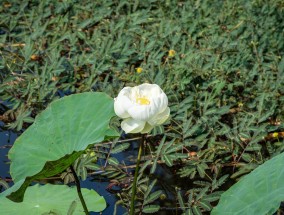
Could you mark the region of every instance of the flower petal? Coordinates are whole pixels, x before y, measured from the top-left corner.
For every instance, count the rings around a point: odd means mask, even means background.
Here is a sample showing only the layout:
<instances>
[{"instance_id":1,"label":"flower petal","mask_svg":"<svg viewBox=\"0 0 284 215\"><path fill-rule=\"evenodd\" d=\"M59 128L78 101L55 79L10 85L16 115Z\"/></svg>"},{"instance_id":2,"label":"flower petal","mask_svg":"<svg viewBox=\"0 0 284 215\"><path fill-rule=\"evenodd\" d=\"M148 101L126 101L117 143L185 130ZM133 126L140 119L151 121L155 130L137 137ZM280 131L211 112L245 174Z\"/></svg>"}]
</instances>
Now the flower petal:
<instances>
[{"instance_id":1,"label":"flower petal","mask_svg":"<svg viewBox=\"0 0 284 215\"><path fill-rule=\"evenodd\" d=\"M155 114L161 113L167 108L168 104L168 99L165 93L162 92L162 93L157 96L152 98L150 102L151 110L151 114L153 115L157 115Z\"/></svg>"},{"instance_id":2,"label":"flower petal","mask_svg":"<svg viewBox=\"0 0 284 215\"><path fill-rule=\"evenodd\" d=\"M170 109L168 106L163 112L156 115L146 122L148 123L152 126L155 126L163 124L169 117L170 115Z\"/></svg>"},{"instance_id":3,"label":"flower petal","mask_svg":"<svg viewBox=\"0 0 284 215\"><path fill-rule=\"evenodd\" d=\"M123 88L117 97L114 102L114 110L117 116L121 117L122 118L126 118L130 117L130 116L127 111L133 104L130 100L127 95L130 93L130 87L126 87L124 88Z\"/></svg>"},{"instance_id":4,"label":"flower petal","mask_svg":"<svg viewBox=\"0 0 284 215\"><path fill-rule=\"evenodd\" d=\"M146 122L145 121L141 121L130 118L123 120L121 124L122 129L126 132L124 133L138 133L142 131L144 127Z\"/></svg>"},{"instance_id":5,"label":"flower petal","mask_svg":"<svg viewBox=\"0 0 284 215\"><path fill-rule=\"evenodd\" d=\"M143 130L141 131L142 135L144 133L149 133L154 127L147 123L146 123Z\"/></svg>"},{"instance_id":6,"label":"flower petal","mask_svg":"<svg viewBox=\"0 0 284 215\"><path fill-rule=\"evenodd\" d=\"M128 110L129 115L133 118L138 120L147 121L151 119L154 116L158 114L163 112L167 107L168 103L168 99L166 95L158 85L154 84L144 84L134 87L130 90L130 100L132 100L132 104L133 104ZM151 104L147 105L142 105L135 103L136 98L139 97L144 97L149 99Z\"/></svg>"},{"instance_id":7,"label":"flower petal","mask_svg":"<svg viewBox=\"0 0 284 215\"><path fill-rule=\"evenodd\" d=\"M140 91L144 92L148 94L150 94L148 93L154 94L156 95L161 93L162 91L160 87L156 84L153 84L145 83L143 84L142 84L138 86L137 86L139 90Z\"/></svg>"},{"instance_id":8,"label":"flower petal","mask_svg":"<svg viewBox=\"0 0 284 215\"><path fill-rule=\"evenodd\" d=\"M131 106L128 110L129 115L134 119L142 121L147 121L152 117L154 116L155 112L151 111L151 106L149 105L133 105L135 106ZM158 112L158 111L159 110L155 111Z\"/></svg>"}]
</instances>

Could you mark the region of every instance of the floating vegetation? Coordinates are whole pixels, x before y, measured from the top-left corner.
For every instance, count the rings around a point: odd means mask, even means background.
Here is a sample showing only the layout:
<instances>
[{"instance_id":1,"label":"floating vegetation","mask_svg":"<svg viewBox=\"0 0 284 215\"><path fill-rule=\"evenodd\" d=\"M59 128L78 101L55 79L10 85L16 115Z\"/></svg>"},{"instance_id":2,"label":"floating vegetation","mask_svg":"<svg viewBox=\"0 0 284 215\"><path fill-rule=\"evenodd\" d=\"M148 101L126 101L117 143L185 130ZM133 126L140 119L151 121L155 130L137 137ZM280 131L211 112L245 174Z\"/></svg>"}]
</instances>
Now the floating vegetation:
<instances>
[{"instance_id":1,"label":"floating vegetation","mask_svg":"<svg viewBox=\"0 0 284 215\"><path fill-rule=\"evenodd\" d=\"M284 21L283 15L284 5L281 0L223 1L215 0L193 1L155 1L151 0L139 1L114 0L98 1L85 0L81 1L23 1L11 0L0 4L0 119L10 129L24 131L36 122L35 118L53 102L67 95L88 92L104 92L114 99L124 87L133 87L146 83L159 85L167 96L170 110L170 118L165 124L155 127L145 138L137 182L137 192L135 202L136 213L149 213L172 210L187 214L199 215L217 211L219 198L224 202L222 196L229 188L233 188L238 181L249 180L250 171L254 174L281 157L284 150ZM120 132L121 137L100 142L74 158L76 172L83 180L88 177L103 178L109 181L108 191L117 191L117 204L129 209L130 205L136 159L137 143L142 140L139 134L127 134ZM55 177L62 177L67 184L73 181L67 168L64 172L57 172ZM110 125L116 131L121 131L119 118L112 118ZM284 200L280 194L275 197L277 204L266 213L273 213ZM271 175L271 181L266 178L268 184L277 178L284 180L278 169L279 174ZM256 199L266 193L259 189L255 189ZM80 102L78 108L84 110L93 109ZM62 114L73 113L67 108L61 108ZM119 157L125 152L132 152L132 156ZM253 182L256 186L264 178L260 178ZM17 170L17 174L23 173Z\"/></svg>"}]
</instances>

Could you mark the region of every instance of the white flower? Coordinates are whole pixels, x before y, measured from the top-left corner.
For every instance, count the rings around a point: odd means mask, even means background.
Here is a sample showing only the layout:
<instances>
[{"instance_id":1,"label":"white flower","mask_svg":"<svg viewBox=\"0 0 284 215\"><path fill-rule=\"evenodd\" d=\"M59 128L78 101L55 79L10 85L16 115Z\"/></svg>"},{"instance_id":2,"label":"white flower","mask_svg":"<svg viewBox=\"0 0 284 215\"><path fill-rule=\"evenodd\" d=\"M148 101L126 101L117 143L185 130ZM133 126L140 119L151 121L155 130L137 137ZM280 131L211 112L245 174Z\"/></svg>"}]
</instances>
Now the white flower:
<instances>
[{"instance_id":1,"label":"white flower","mask_svg":"<svg viewBox=\"0 0 284 215\"><path fill-rule=\"evenodd\" d=\"M168 106L168 99L166 95L158 85L154 84L148 84L146 83L141 85L133 87L126 87L122 89L115 100L114 104L114 108L116 115L124 119L121 124L122 129L127 133L147 133L151 131L155 126L160 125L165 122L168 118L170 114L170 110Z\"/></svg>"}]
</instances>

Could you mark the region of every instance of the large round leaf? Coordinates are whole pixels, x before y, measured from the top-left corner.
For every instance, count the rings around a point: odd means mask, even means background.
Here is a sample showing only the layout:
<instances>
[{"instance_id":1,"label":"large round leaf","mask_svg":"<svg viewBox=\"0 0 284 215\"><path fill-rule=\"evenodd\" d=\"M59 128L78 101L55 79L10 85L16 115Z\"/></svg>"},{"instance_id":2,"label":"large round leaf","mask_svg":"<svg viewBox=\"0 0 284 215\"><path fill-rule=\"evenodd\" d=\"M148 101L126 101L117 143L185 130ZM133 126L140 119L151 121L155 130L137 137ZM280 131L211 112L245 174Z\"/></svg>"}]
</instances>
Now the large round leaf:
<instances>
[{"instance_id":1,"label":"large round leaf","mask_svg":"<svg viewBox=\"0 0 284 215\"><path fill-rule=\"evenodd\" d=\"M18 194L20 196L13 199L15 201L21 201L24 190L32 180L51 176L60 173L73 163L80 155L82 151L86 149L91 144L101 142L107 137L112 136L118 136L117 132L109 128L110 119L115 116L113 108L113 99L103 93L90 93L77 94L65 97L52 103L41 113L36 117L35 121L16 141L9 153L9 157L11 161L10 173L15 183L22 179L26 180Z\"/></svg>"},{"instance_id":2,"label":"large round leaf","mask_svg":"<svg viewBox=\"0 0 284 215\"><path fill-rule=\"evenodd\" d=\"M16 203L8 199L4 196L0 196L0 214L19 215L17 214L26 215L53 214L60 214L65 215L69 213L67 212L73 210L73 215L85 214L82 206L80 201L75 187L70 188L70 187L63 185L52 185L48 184L43 186L35 185L28 188L25 193L24 201L20 203ZM105 209L106 205L104 198L94 191L83 188L82 193L89 211L99 212Z\"/></svg>"},{"instance_id":3,"label":"large round leaf","mask_svg":"<svg viewBox=\"0 0 284 215\"><path fill-rule=\"evenodd\" d=\"M284 201L284 152L261 165L249 174L241 179L238 183L232 186L229 190L222 194L221 198L218 205L213 210L211 214L215 215L248 215L255 214L259 215L272 214L279 208L281 201Z\"/></svg>"}]
</instances>

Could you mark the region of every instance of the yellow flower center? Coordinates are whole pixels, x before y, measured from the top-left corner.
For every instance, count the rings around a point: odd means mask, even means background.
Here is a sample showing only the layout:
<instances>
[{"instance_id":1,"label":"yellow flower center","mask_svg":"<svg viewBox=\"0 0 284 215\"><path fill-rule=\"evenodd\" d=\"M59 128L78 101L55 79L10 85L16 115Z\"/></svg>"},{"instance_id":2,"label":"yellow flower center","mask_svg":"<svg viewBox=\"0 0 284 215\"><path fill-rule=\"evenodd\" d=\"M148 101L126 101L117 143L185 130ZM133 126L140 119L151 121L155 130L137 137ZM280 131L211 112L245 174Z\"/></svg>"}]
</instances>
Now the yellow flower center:
<instances>
[{"instance_id":1,"label":"yellow flower center","mask_svg":"<svg viewBox=\"0 0 284 215\"><path fill-rule=\"evenodd\" d=\"M171 57L175 56L175 52L176 54L175 50L169 50L168 52L168 56Z\"/></svg>"},{"instance_id":2,"label":"yellow flower center","mask_svg":"<svg viewBox=\"0 0 284 215\"><path fill-rule=\"evenodd\" d=\"M143 68L139 67L137 69L136 67L136 72L139 73L141 73L143 70Z\"/></svg>"},{"instance_id":3,"label":"yellow flower center","mask_svg":"<svg viewBox=\"0 0 284 215\"><path fill-rule=\"evenodd\" d=\"M143 97L139 97L137 98L136 99L136 103L142 105L149 105L150 103L150 102L147 98Z\"/></svg>"}]
</instances>

